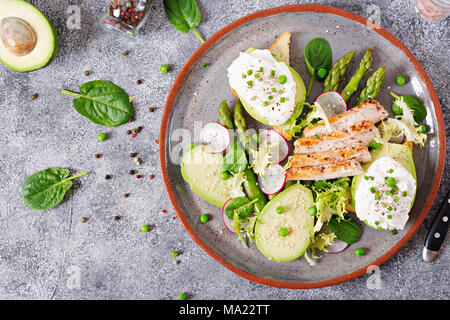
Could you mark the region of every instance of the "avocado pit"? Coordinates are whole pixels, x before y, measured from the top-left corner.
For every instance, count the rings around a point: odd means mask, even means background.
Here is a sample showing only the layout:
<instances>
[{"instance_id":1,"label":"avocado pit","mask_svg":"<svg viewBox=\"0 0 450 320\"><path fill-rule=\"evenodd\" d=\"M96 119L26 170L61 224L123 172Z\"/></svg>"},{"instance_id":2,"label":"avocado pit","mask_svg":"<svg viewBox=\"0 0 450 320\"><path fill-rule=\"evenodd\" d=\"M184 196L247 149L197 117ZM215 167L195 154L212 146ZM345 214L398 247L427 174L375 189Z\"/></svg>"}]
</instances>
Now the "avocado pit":
<instances>
[{"instance_id":1,"label":"avocado pit","mask_svg":"<svg viewBox=\"0 0 450 320\"><path fill-rule=\"evenodd\" d=\"M9 17L1 20L0 27L0 37L6 49L11 53L19 57L24 56L32 52L36 46L37 42L37 38L36 34L34 30L27 22L22 19L13 17Z\"/></svg>"}]
</instances>

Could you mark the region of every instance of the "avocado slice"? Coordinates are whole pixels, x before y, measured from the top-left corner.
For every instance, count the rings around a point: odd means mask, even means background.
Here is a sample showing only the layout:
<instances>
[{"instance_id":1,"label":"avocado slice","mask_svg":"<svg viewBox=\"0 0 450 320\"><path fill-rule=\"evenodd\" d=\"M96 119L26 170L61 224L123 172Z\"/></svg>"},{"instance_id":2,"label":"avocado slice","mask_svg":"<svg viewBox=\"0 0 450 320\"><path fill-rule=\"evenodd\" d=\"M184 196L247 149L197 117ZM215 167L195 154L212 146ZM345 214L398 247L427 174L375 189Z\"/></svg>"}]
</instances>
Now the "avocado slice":
<instances>
[{"instance_id":1,"label":"avocado slice","mask_svg":"<svg viewBox=\"0 0 450 320\"><path fill-rule=\"evenodd\" d=\"M295 103L296 105L293 113L286 123L281 126L290 124L297 119L300 115L302 111L303 104L305 101L306 93L306 89L303 81L297 72L292 68L288 65L294 80L296 83L296 92ZM239 97L245 110L256 120L266 125L270 125L269 124L266 119L263 118L259 113L257 109L253 107L250 103L244 100ZM250 48L245 51L249 53L255 50L255 48ZM281 60L274 56L273 56L277 61L282 62Z\"/></svg>"},{"instance_id":2,"label":"avocado slice","mask_svg":"<svg viewBox=\"0 0 450 320\"><path fill-rule=\"evenodd\" d=\"M351 192L352 206L355 207L355 194L357 189L367 170L372 163L376 160L383 157L388 156L401 163L406 170L411 173L417 184L417 178L411 149L408 145L402 144L386 143L381 145L379 149L371 151L372 161L368 162L363 165L364 173L360 175L353 177L351 188ZM374 229L379 230L385 230L378 227L371 226L365 221L364 221L368 226ZM414 203L415 195L411 204L411 208Z\"/></svg>"},{"instance_id":3,"label":"avocado slice","mask_svg":"<svg viewBox=\"0 0 450 320\"><path fill-rule=\"evenodd\" d=\"M56 56L59 44L56 32L52 24L48 19L41 11L31 4L22 0L2 0L0 3L0 62L11 69L20 72L26 72L36 70L47 66Z\"/></svg>"},{"instance_id":4,"label":"avocado slice","mask_svg":"<svg viewBox=\"0 0 450 320\"><path fill-rule=\"evenodd\" d=\"M307 209L314 205L314 200L311 190L300 184L296 183L278 194L265 206L257 220L255 228L255 237L256 245L263 255L277 262L291 261L296 259L303 255L310 243L314 225L314 219L311 215L307 213ZM279 234L280 228L285 228L289 231L287 236L283 237ZM281 206L283 211L280 215L276 209Z\"/></svg>"},{"instance_id":5,"label":"avocado slice","mask_svg":"<svg viewBox=\"0 0 450 320\"><path fill-rule=\"evenodd\" d=\"M198 145L183 157L181 165L181 172L185 181L189 183L191 189L200 197L218 207L223 207L226 201L232 198L232 186L229 180L221 180L220 173L222 172L223 156L220 154L207 153L208 150L212 150L210 146Z\"/></svg>"}]
</instances>

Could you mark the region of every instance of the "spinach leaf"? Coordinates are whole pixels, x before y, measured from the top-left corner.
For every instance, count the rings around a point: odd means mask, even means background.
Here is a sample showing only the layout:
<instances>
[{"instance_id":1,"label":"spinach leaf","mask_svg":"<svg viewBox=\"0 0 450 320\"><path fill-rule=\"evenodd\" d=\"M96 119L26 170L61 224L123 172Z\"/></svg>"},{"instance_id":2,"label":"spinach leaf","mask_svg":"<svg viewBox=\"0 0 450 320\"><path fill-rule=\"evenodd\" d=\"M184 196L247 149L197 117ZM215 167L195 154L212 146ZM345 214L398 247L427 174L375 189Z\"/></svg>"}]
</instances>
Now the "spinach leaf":
<instances>
[{"instance_id":1,"label":"spinach leaf","mask_svg":"<svg viewBox=\"0 0 450 320\"><path fill-rule=\"evenodd\" d=\"M305 47L304 52L305 60L310 76L310 80L306 96L309 96L314 80L323 81L326 77L328 73L332 66L332 50L330 45L326 39L320 38L313 38Z\"/></svg>"},{"instance_id":2,"label":"spinach leaf","mask_svg":"<svg viewBox=\"0 0 450 320\"><path fill-rule=\"evenodd\" d=\"M234 143L227 150L227 152L223 160L223 167L224 171L228 171L235 174L246 170L248 165L248 161L246 156L246 152L241 148L235 139Z\"/></svg>"},{"instance_id":3,"label":"spinach leaf","mask_svg":"<svg viewBox=\"0 0 450 320\"><path fill-rule=\"evenodd\" d=\"M358 241L361 233L361 231L358 224L354 220L350 219L352 218L339 220L335 218L330 220L328 224L330 231L336 235L338 239L347 243L350 244L354 243Z\"/></svg>"},{"instance_id":4,"label":"spinach leaf","mask_svg":"<svg viewBox=\"0 0 450 320\"><path fill-rule=\"evenodd\" d=\"M67 191L71 188L73 184L71 180L86 175L87 171L74 176L70 177L70 170L59 168L49 168L35 173L26 178L22 186L22 196L26 205L33 210L47 210L52 208L59 204L63 199Z\"/></svg>"},{"instance_id":5,"label":"spinach leaf","mask_svg":"<svg viewBox=\"0 0 450 320\"><path fill-rule=\"evenodd\" d=\"M78 98L73 100L75 110L80 114L95 123L103 126L112 127L118 126L125 123L131 118L134 113L134 108L127 93L120 87L110 82L101 80L97 80L95 81L87 82L80 87L80 94L64 90L60 92Z\"/></svg>"},{"instance_id":6,"label":"spinach leaf","mask_svg":"<svg viewBox=\"0 0 450 320\"><path fill-rule=\"evenodd\" d=\"M197 4L195 0L164 0L163 2L165 11L169 20L176 30L186 33L192 30L192 31L203 44L204 41L203 39L194 28L200 24L202 18L201 13Z\"/></svg>"},{"instance_id":7,"label":"spinach leaf","mask_svg":"<svg viewBox=\"0 0 450 320\"><path fill-rule=\"evenodd\" d=\"M395 116L402 116L403 112L401 106L399 106L399 103L404 102L408 108L412 111L413 117L415 122L418 123L422 122L427 116L427 112L424 106L420 100L415 97L409 96L399 96L392 92L390 93L395 99L392 105L392 110Z\"/></svg>"}]
</instances>

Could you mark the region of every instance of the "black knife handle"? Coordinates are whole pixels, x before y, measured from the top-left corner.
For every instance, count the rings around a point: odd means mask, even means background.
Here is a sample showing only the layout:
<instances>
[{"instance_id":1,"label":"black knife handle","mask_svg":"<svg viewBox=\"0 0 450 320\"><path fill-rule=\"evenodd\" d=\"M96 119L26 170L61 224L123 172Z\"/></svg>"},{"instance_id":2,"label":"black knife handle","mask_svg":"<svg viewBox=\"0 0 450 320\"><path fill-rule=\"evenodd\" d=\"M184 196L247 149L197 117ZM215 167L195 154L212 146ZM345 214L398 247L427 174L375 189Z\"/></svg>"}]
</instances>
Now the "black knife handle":
<instances>
[{"instance_id":1,"label":"black knife handle","mask_svg":"<svg viewBox=\"0 0 450 320\"><path fill-rule=\"evenodd\" d=\"M429 250L437 252L440 248L445 238L448 228L449 221L450 217L450 192L446 197L434 220L431 228L427 236L425 244L425 248Z\"/></svg>"}]
</instances>

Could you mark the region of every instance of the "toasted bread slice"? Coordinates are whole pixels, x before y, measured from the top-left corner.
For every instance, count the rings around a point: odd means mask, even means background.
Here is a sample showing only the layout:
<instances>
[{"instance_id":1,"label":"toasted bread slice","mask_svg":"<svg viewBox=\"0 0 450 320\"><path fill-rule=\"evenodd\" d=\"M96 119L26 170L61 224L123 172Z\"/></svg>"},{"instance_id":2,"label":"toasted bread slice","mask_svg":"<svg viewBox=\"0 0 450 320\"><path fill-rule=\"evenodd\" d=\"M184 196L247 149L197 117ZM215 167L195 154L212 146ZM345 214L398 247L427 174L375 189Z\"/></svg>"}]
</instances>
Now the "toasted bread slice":
<instances>
[{"instance_id":1,"label":"toasted bread slice","mask_svg":"<svg viewBox=\"0 0 450 320\"><path fill-rule=\"evenodd\" d=\"M280 35L274 43L268 48L270 52L274 55L279 59L287 64L289 64L289 57L290 59L289 51L289 47L290 43L291 33L287 32L284 32L284 33Z\"/></svg>"}]
</instances>

